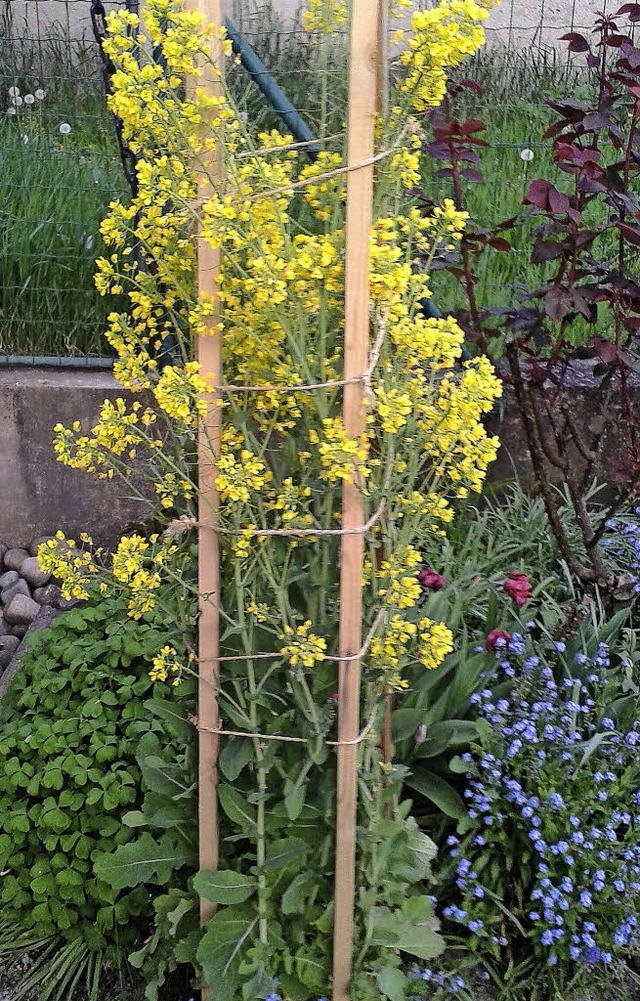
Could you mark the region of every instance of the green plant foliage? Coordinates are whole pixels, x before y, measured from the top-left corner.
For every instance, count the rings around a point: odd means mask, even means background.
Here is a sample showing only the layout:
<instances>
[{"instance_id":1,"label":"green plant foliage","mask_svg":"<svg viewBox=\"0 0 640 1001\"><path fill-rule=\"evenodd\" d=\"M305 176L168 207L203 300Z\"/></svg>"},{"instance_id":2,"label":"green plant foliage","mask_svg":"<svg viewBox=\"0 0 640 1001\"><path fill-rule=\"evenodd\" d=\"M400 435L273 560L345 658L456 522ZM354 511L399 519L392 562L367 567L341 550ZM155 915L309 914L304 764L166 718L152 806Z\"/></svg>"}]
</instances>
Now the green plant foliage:
<instances>
[{"instance_id":1,"label":"green plant foliage","mask_svg":"<svg viewBox=\"0 0 640 1001\"><path fill-rule=\"evenodd\" d=\"M158 716L149 711L154 685L149 678L150 664L168 636L160 617L140 624L127 616L125 600L100 596L83 608L64 613L32 645L6 698L0 743L0 869L4 870L0 898L3 921L37 939L55 938L90 950L103 953L107 961L141 941L148 932L156 885L186 861L187 853L178 847L178 838L168 831L157 846L148 832L144 835L164 860L155 866L141 865L131 842L136 836L134 828L145 784L152 799L164 781L176 789L170 774L161 774L162 748L176 737L176 724L186 727L186 685L175 693L175 705L164 693ZM98 859L113 849L127 853L138 874L133 885L122 875L127 868L121 867L114 885L109 884ZM180 816L164 816L167 829L181 821L189 824L190 810L181 805Z\"/></svg>"}]
</instances>

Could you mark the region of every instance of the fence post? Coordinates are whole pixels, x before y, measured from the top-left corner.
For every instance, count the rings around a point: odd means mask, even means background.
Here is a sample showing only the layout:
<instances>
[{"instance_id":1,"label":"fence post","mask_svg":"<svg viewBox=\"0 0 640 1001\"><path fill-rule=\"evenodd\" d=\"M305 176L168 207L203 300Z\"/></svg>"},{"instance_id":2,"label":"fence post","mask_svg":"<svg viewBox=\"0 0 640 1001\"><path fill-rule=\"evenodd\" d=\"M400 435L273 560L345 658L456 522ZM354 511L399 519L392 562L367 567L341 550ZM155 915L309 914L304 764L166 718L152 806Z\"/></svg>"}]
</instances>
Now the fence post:
<instances>
[{"instance_id":1,"label":"fence post","mask_svg":"<svg viewBox=\"0 0 640 1001\"><path fill-rule=\"evenodd\" d=\"M220 554L217 527L218 495L215 485L215 463L220 444L221 414L217 391L203 393L207 406L207 416L200 421L198 443L198 538L199 616L198 631L199 669L198 700L199 744L198 801L199 863L201 870L217 869L219 848L217 787L219 736L204 729L220 726L216 689L219 673L219 624ZM221 253L198 237L197 291L207 293L219 304L206 329L198 339L197 356L204 376L216 386L222 385L221 334L216 328L220 320L218 275L221 267ZM213 65L204 64L196 85L210 96L222 96L221 75L223 65L222 44L217 30L210 41ZM207 22L218 28L223 24L222 0L187 0L187 8L205 12ZM223 177L223 157L221 149L201 154L206 171L215 185L221 185ZM201 898L200 905L201 924L205 924L215 911L215 905ZM199 190L200 197L206 197L210 188L208 183ZM202 992L203 1001L212 995L206 987Z\"/></svg>"},{"instance_id":2,"label":"fence post","mask_svg":"<svg viewBox=\"0 0 640 1001\"><path fill-rule=\"evenodd\" d=\"M373 163L354 169L358 164L371 159L374 151L376 98L379 79L380 46L379 42L380 0L353 0L350 25L349 96L347 132L347 179L345 280L345 342L344 379L349 380L362 376L367 367L370 320L370 240L374 175ZM333 1001L348 1001L352 968L354 921L358 746L341 742L337 752L337 798L333 968ZM339 652L341 657L348 658L359 652L362 641L362 585L364 537L359 533L343 536L341 550ZM344 659L339 666L338 741L356 741L359 731L360 659ZM346 436L354 438L365 432L365 399L363 381L344 386L344 424ZM346 531L363 525L366 519L362 482L343 484L342 511L342 528Z\"/></svg>"}]
</instances>

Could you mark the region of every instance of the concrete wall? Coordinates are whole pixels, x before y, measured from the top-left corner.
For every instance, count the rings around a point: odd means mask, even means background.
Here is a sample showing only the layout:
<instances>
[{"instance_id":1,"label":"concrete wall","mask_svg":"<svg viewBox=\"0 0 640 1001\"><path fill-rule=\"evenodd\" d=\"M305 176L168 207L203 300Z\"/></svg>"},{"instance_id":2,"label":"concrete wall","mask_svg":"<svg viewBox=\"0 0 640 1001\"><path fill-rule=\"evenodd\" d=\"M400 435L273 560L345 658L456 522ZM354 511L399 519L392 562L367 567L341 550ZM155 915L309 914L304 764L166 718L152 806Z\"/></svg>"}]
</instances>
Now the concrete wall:
<instances>
[{"instance_id":1,"label":"concrete wall","mask_svg":"<svg viewBox=\"0 0 640 1001\"><path fill-rule=\"evenodd\" d=\"M608 6L610 10L616 9L610 0L502 0L501 5L492 12L488 25L489 39L520 50L532 44L554 44L560 35L574 27L587 27L592 24L595 14ZM31 37L45 34L49 25L54 22L64 26L77 37L90 30L89 8L91 0L0 0L0 11L9 2L15 23L27 23ZM229 11L245 26L260 23L260 11L269 5L270 0L227 0ZM295 25L301 4L299 0L273 0L273 6L285 19L289 26ZM106 0L105 5L110 10L125 0ZM416 9L428 5L428 0L415 0Z\"/></svg>"},{"instance_id":2,"label":"concrete wall","mask_svg":"<svg viewBox=\"0 0 640 1001\"><path fill-rule=\"evenodd\" d=\"M147 504L127 496L127 486L119 481L100 480L83 470L69 469L56 461L52 446L53 428L59 422L68 427L77 419L87 430L96 423L103 399L126 395L109 372L67 372L33 368L0 369L0 541L13 545L28 545L35 537L61 530L76 539L80 531L89 531L99 545L111 545L127 526L147 517Z\"/></svg>"}]
</instances>

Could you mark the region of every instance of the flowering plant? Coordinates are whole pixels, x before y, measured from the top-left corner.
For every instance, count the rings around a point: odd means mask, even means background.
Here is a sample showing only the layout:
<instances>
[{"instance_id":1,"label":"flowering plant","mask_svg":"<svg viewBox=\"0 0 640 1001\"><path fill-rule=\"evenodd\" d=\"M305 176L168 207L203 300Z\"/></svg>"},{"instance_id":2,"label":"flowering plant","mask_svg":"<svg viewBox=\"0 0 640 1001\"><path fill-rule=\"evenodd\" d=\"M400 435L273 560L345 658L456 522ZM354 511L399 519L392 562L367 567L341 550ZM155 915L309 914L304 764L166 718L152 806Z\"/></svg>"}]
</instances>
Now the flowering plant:
<instances>
[{"instance_id":1,"label":"flowering plant","mask_svg":"<svg viewBox=\"0 0 640 1001\"><path fill-rule=\"evenodd\" d=\"M578 652L573 663L565 663L565 643L557 642L544 658L532 653L523 635L514 632L505 648L495 654L499 662L490 682L514 679L502 697L487 688L471 698L484 722L472 750L452 763L453 770L466 773L468 816L459 825L458 836L449 837L454 899L442 911L449 924L467 929L466 945L478 954L495 980L503 976L508 965L526 964L531 956L548 966L548 980L560 997L567 986L584 987L595 972L626 956L637 942L637 896L640 891L639 800L636 746L640 739L640 722L612 718L611 699L618 682L611 676L608 647L602 642L591 656Z\"/></svg>"},{"instance_id":2,"label":"flowering plant","mask_svg":"<svg viewBox=\"0 0 640 1001\"><path fill-rule=\"evenodd\" d=\"M427 266L439 244L459 240L467 217L448 202L425 215L408 203L405 186L416 182L420 125L415 112L439 103L446 71L480 46L488 1L442 2L432 12L417 14L390 115L379 127L381 208L371 230L370 302L374 338L366 369L359 377L367 393L366 431L358 438L347 437L341 415L344 324L344 156L341 146L322 152L314 164L303 163L291 137L273 131L255 138L237 115L211 54L213 30L177 0L148 0L141 19L126 10L112 15L106 50L117 66L110 103L137 161L137 192L130 206L115 201L101 231L111 255L98 260L97 286L103 294L128 295L129 311L111 314L108 338L117 355L114 372L133 394L147 391L145 402L107 404L93 429L57 427L55 447L61 462L108 477L129 474L133 458L151 474L154 499L170 525L152 544L139 534L123 539L113 558L113 580L130 593L129 614L142 617L155 606L159 579L172 576L180 588L188 533L197 523L198 482L194 459L199 430L210 408L221 405L221 445L211 443L222 559L222 671L217 694L226 733L220 758L223 856L218 872L197 875L196 890L219 906L196 953L206 981L215 985L217 1001L281 992L297 1001L318 996L329 980L336 785L329 750L334 741L338 610L336 583L343 483L356 484L369 507L364 589L363 729L358 746L363 787L354 996L397 995L401 951L426 960L442 947L431 920L432 900L423 892L434 847L409 816L390 757L379 748L385 697L408 686L417 672L437 667L453 646L450 629L422 612L419 569L439 546L456 499L479 490L498 445L480 423L501 389L486 358L459 364L463 333L453 318L427 319L420 306L429 295ZM62 538L41 552L71 594L85 588L93 563ZM218 301L195 287L195 231L203 246L222 252ZM214 386L193 356L197 336L222 337L224 386ZM175 681L198 665L187 618L183 640L194 662L180 662L172 645L162 647L153 675ZM196 85L203 71L219 77L222 97L211 97ZM225 164L224 189L212 174L212 154ZM312 3L309 27L319 28L320 4Z\"/></svg>"}]
</instances>

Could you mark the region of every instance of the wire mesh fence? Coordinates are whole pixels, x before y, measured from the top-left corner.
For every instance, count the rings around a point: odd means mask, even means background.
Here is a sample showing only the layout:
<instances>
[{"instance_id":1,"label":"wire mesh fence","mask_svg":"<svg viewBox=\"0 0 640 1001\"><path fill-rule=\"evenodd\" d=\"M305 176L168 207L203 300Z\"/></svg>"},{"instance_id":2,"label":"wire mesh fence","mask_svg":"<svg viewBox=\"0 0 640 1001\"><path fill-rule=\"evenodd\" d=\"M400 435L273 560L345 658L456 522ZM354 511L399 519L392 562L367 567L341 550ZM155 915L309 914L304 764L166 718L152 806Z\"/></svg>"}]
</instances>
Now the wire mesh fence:
<instances>
[{"instance_id":1,"label":"wire mesh fence","mask_svg":"<svg viewBox=\"0 0 640 1001\"><path fill-rule=\"evenodd\" d=\"M105 106L99 52L90 29L90 0L0 0L0 355L99 355L107 352L102 335L113 301L101 300L93 286L94 261L100 250L99 223L111 198L128 196L113 126ZM586 86L583 74L569 60L559 37L570 30L587 30L605 0L504 0L488 21L488 46L467 71L483 88L467 98L462 112L484 120L490 145L482 154L485 185L469 185L468 208L479 225L491 225L515 212L532 175L553 169L542 136L549 117L544 98L579 95ZM345 36L338 33L327 43L304 30L297 0L229 0L228 13L314 132L343 133L346 109ZM517 231L510 255L485 255L479 262L478 299L486 305L507 303L514 285L530 279L526 231ZM233 66L229 78L243 116L256 130L280 125L264 97L242 68ZM435 198L447 193L446 182L437 177L438 164L424 157L423 190ZM434 290L441 308L454 309L458 293L453 282L445 275L436 279ZM137 0L105 2L107 10L120 6L137 9Z\"/></svg>"}]
</instances>

